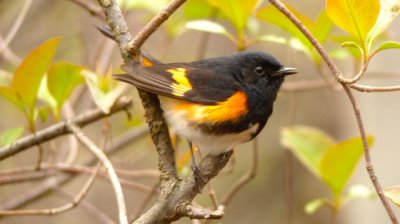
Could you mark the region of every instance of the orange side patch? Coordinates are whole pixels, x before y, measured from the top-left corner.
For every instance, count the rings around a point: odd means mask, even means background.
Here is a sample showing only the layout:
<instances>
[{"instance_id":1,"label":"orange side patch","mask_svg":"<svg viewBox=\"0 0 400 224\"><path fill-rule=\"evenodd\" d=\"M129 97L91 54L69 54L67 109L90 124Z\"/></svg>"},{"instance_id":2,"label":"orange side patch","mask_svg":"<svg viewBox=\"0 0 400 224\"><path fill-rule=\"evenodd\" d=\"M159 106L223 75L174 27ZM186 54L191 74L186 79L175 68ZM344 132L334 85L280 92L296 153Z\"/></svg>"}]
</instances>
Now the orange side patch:
<instances>
[{"instance_id":1,"label":"orange side patch","mask_svg":"<svg viewBox=\"0 0 400 224\"><path fill-rule=\"evenodd\" d=\"M215 123L227 121L235 121L237 120L248 112L247 103L247 95L243 92L237 92L227 99L226 101L218 103L217 105L201 105L192 103L184 102L178 105L175 109L181 110L185 110L188 114L187 116L190 121L194 121Z\"/></svg>"}]
</instances>

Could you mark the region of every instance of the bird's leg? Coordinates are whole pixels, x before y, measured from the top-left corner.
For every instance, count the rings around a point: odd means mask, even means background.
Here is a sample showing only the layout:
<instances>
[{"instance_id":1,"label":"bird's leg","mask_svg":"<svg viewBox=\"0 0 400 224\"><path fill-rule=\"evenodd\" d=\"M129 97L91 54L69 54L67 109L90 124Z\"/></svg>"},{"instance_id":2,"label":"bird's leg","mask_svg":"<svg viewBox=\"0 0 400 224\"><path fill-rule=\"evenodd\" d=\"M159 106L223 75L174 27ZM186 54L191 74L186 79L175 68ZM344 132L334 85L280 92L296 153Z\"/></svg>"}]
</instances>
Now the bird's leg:
<instances>
[{"instance_id":1,"label":"bird's leg","mask_svg":"<svg viewBox=\"0 0 400 224\"><path fill-rule=\"evenodd\" d=\"M202 175L200 171L197 166L195 159L194 151L193 149L193 145L191 141L189 141L189 145L191 156L191 168L193 172L195 179L196 183L199 183L197 182L202 181L204 184L207 181ZM201 190L199 186L198 191L200 194L201 192Z\"/></svg>"}]
</instances>

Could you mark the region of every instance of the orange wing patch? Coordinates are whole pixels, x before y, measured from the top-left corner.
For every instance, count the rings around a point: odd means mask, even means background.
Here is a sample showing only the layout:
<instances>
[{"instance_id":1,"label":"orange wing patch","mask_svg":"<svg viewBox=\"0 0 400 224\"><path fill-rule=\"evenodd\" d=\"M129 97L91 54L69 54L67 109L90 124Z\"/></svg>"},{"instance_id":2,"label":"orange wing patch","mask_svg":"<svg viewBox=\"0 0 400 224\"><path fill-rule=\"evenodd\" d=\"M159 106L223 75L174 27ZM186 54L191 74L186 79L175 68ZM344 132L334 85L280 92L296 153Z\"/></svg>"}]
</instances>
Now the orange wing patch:
<instances>
[{"instance_id":1,"label":"orange wing patch","mask_svg":"<svg viewBox=\"0 0 400 224\"><path fill-rule=\"evenodd\" d=\"M142 54L140 58L141 60L141 64L145 67L152 67L154 65L153 61L152 61L147 57L143 55Z\"/></svg>"},{"instance_id":2,"label":"orange wing patch","mask_svg":"<svg viewBox=\"0 0 400 224\"><path fill-rule=\"evenodd\" d=\"M225 101L221 102L216 105L201 105L187 102L183 102L178 105L175 109L182 110L186 110L187 114L189 120L195 122L206 122L215 123L227 121L237 121L241 117L248 113L247 102L247 95L243 92L237 92L230 97Z\"/></svg>"},{"instance_id":3,"label":"orange wing patch","mask_svg":"<svg viewBox=\"0 0 400 224\"><path fill-rule=\"evenodd\" d=\"M184 95L184 93L192 89L192 86L189 81L186 75L186 69L184 68L175 68L173 69L168 69L167 71L172 74L172 78L178 83L174 83L171 85L172 89L172 94L176 96L180 96L180 97Z\"/></svg>"}]
</instances>

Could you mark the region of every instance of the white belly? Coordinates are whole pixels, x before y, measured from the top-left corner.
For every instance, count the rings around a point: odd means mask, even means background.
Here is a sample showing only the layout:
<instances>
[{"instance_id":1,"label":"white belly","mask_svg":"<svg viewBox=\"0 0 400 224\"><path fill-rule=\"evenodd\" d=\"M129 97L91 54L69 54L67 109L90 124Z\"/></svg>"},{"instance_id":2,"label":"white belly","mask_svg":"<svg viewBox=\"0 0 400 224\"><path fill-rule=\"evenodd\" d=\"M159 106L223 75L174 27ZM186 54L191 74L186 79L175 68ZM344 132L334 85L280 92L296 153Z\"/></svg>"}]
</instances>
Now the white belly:
<instances>
[{"instance_id":1,"label":"white belly","mask_svg":"<svg viewBox=\"0 0 400 224\"><path fill-rule=\"evenodd\" d=\"M233 134L216 135L208 134L204 133L201 129L195 128L188 123L186 111L180 110L182 111L177 112L177 110L171 110L175 106L171 100L164 98L160 98L165 117L169 124L172 129L179 135L186 138L201 149L203 153L215 155L225 152L232 149L237 145L241 143L249 141L252 137L253 134L257 131L259 124L250 125L248 129L242 132Z\"/></svg>"}]
</instances>

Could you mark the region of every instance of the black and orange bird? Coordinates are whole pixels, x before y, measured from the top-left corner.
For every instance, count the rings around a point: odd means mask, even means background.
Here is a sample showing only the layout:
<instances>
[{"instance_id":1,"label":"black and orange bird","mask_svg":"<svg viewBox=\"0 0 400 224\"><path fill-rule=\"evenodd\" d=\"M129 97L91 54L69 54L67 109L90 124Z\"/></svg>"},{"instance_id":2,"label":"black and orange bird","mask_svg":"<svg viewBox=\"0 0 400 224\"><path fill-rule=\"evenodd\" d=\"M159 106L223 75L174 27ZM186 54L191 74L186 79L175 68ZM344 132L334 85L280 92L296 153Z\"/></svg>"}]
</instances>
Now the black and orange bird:
<instances>
[{"instance_id":1,"label":"black and orange bird","mask_svg":"<svg viewBox=\"0 0 400 224\"><path fill-rule=\"evenodd\" d=\"M127 74L115 75L115 79L131 84L140 89L159 95L160 101L166 120L177 134L186 138L204 152L216 155L232 149L237 145L253 139L264 127L273 110L273 104L285 76L297 73L297 69L285 67L268 53L247 51L228 56L213 58L185 63L171 63L167 64L161 63L143 53L139 61L123 67Z\"/></svg>"}]
</instances>

